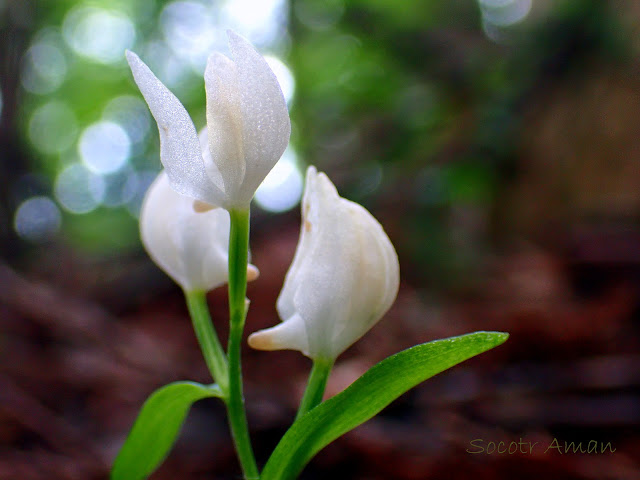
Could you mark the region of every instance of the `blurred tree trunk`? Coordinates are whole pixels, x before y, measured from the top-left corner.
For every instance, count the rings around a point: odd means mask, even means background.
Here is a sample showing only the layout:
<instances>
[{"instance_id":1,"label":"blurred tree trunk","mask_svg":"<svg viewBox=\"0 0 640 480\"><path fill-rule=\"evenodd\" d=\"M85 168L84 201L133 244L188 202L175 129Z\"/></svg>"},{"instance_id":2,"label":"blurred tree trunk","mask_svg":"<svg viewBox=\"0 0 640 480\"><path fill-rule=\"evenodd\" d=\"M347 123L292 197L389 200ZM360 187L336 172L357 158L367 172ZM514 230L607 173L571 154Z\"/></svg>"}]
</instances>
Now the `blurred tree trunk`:
<instances>
[{"instance_id":1,"label":"blurred tree trunk","mask_svg":"<svg viewBox=\"0 0 640 480\"><path fill-rule=\"evenodd\" d=\"M33 15L30 1L12 1L0 6L0 85L2 104L0 119L0 251L4 257L10 258L16 255L19 245L12 225L13 215L17 202L14 193L14 186L19 177L28 171L28 158L21 142L18 127L18 109L20 93L20 80L21 60L33 26Z\"/></svg>"}]
</instances>

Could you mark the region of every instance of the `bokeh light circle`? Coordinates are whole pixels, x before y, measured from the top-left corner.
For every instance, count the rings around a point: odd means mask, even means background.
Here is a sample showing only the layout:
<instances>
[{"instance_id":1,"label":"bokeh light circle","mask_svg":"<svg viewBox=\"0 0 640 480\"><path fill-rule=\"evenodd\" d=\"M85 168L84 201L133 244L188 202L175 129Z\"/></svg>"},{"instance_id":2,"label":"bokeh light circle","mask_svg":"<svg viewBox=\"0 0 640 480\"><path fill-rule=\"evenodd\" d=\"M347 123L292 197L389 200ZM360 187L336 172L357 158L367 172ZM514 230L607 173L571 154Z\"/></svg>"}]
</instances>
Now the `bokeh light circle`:
<instances>
[{"instance_id":1,"label":"bokeh light circle","mask_svg":"<svg viewBox=\"0 0 640 480\"><path fill-rule=\"evenodd\" d=\"M17 234L24 239L36 243L45 241L54 237L60 229L61 223L61 214L59 208L49 197L43 196L34 196L22 202L16 210L14 218L14 228Z\"/></svg>"},{"instance_id":2,"label":"bokeh light circle","mask_svg":"<svg viewBox=\"0 0 640 480\"><path fill-rule=\"evenodd\" d=\"M105 194L105 186L104 179L100 176L90 171L85 165L79 163L75 163L68 166L59 173L55 181L54 190L55 196L59 203L67 210L72 213L80 214L90 212L99 206Z\"/></svg>"},{"instance_id":3,"label":"bokeh light circle","mask_svg":"<svg viewBox=\"0 0 640 480\"><path fill-rule=\"evenodd\" d=\"M295 91L295 79L290 69L277 57L269 55L265 55L264 57L270 67L276 76L281 88L287 104L290 104Z\"/></svg>"},{"instance_id":4,"label":"bokeh light circle","mask_svg":"<svg viewBox=\"0 0 640 480\"><path fill-rule=\"evenodd\" d=\"M71 10L64 18L62 29L64 38L75 53L97 62L108 64L124 61L124 50L133 47L136 35L134 24L128 16L122 12L115 10L109 10L93 7L79 7Z\"/></svg>"},{"instance_id":5,"label":"bokeh light circle","mask_svg":"<svg viewBox=\"0 0 640 480\"><path fill-rule=\"evenodd\" d=\"M101 121L88 126L81 135L79 146L79 153L83 162L92 172L100 174L107 174L112 173L120 169L127 161L129 157L131 143L128 134L119 124L108 121Z\"/></svg>"},{"instance_id":6,"label":"bokeh light circle","mask_svg":"<svg viewBox=\"0 0 640 480\"><path fill-rule=\"evenodd\" d=\"M303 190L303 177L297 165L295 152L289 147L264 180L257 190L255 196L256 203L265 210L272 212L283 212L294 208L299 202L301 198Z\"/></svg>"},{"instance_id":7,"label":"bokeh light circle","mask_svg":"<svg viewBox=\"0 0 640 480\"><path fill-rule=\"evenodd\" d=\"M37 108L33 113L29 122L28 129L28 136L34 147L41 152L51 154L61 152L71 146L76 139L77 131L76 117L66 103L55 100L44 104Z\"/></svg>"},{"instance_id":8,"label":"bokeh light circle","mask_svg":"<svg viewBox=\"0 0 640 480\"><path fill-rule=\"evenodd\" d=\"M22 85L27 91L37 94L48 94L58 89L65 80L67 72L67 62L64 55L60 49L54 45L45 41L41 41L33 45L28 49L23 58L22 73L21 79Z\"/></svg>"}]
</instances>

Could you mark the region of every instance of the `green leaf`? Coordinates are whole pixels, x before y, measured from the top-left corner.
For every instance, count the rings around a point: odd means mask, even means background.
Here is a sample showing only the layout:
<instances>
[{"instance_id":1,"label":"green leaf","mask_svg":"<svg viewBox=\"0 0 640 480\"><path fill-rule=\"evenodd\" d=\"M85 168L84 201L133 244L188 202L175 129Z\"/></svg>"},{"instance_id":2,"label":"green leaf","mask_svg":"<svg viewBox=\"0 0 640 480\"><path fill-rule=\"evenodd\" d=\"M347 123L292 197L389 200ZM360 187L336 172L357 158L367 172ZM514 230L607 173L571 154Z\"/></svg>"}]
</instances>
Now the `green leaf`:
<instances>
[{"instance_id":1,"label":"green leaf","mask_svg":"<svg viewBox=\"0 0 640 480\"><path fill-rule=\"evenodd\" d=\"M111 474L111 480L135 480L144 479L154 471L166 457L176 438L187 414L192 404L201 399L211 397L217 397L222 398L222 392L216 384L208 386L193 382L182 381L169 384L156 391L146 400L130 433L116 459Z\"/></svg>"},{"instance_id":2,"label":"green leaf","mask_svg":"<svg viewBox=\"0 0 640 480\"><path fill-rule=\"evenodd\" d=\"M295 422L280 441L267 463L260 478L264 480L283 480L295 478L316 453L340 436L373 417L399 396L425 380L465 360L505 342L509 334L497 332L477 332L471 334L425 343L400 352L378 363L344 391L321 404Z\"/></svg>"}]
</instances>

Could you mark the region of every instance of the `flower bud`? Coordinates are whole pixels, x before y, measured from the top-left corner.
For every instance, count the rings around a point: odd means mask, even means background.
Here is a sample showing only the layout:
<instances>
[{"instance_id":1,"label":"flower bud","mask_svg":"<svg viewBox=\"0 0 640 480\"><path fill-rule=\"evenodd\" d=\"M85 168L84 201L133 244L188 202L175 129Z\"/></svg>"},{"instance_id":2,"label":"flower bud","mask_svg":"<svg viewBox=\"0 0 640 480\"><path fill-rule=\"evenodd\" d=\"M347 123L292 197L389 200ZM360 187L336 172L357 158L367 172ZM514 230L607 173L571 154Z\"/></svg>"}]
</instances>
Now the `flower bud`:
<instances>
[{"instance_id":1,"label":"flower bud","mask_svg":"<svg viewBox=\"0 0 640 480\"><path fill-rule=\"evenodd\" d=\"M324 173L318 173L313 166L307 170L305 193L302 206L302 223L299 241L292 264L286 276L283 288L277 302L278 312L283 322L274 327L256 332L249 337L249 343L253 348L265 350L295 349L312 358L334 359L369 330L387 311L395 299L399 285L399 266L396 252L379 222L363 207L339 196L334 186Z\"/></svg>"},{"instance_id":2,"label":"flower bud","mask_svg":"<svg viewBox=\"0 0 640 480\"><path fill-rule=\"evenodd\" d=\"M186 291L202 290L207 291L222 285L228 281L228 257L230 222L229 213L220 207L203 213L197 213L193 208L193 199L176 193L170 186L167 175L163 170L152 184L145 195L140 215L140 227L142 242L153 261ZM255 266L249 264L247 274L248 281L257 278L259 272Z\"/></svg>"},{"instance_id":3,"label":"flower bud","mask_svg":"<svg viewBox=\"0 0 640 480\"><path fill-rule=\"evenodd\" d=\"M234 61L219 53L214 53L209 57L205 73L205 85L207 100L207 142L202 150L195 127L183 105L160 81L136 54L127 51L126 55L135 80L158 125L161 148L160 156L172 187L178 192L210 205L246 210L257 188L281 156L288 144L291 128L286 103L276 77L265 60L248 41L233 32L228 30L230 48Z\"/></svg>"}]
</instances>

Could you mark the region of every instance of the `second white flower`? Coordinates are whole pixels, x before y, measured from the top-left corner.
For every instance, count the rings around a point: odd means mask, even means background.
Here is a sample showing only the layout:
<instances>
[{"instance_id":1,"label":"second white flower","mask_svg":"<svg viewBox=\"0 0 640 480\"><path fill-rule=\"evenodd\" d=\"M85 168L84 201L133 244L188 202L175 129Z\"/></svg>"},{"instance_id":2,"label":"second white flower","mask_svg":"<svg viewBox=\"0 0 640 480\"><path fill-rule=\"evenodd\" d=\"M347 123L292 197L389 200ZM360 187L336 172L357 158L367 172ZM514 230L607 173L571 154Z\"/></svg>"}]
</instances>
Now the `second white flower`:
<instances>
[{"instance_id":1,"label":"second white flower","mask_svg":"<svg viewBox=\"0 0 640 480\"><path fill-rule=\"evenodd\" d=\"M278 312L283 322L277 326L254 333L248 339L252 347L264 350L295 349L314 359L334 359L369 330L387 311L395 299L399 285L399 268L397 255L394 248L379 222L363 207L339 196L334 186L324 173L318 173L314 167L308 168L302 209L302 222L299 243L277 303Z\"/></svg>"},{"instance_id":2,"label":"second white flower","mask_svg":"<svg viewBox=\"0 0 640 480\"><path fill-rule=\"evenodd\" d=\"M165 172L161 172L146 193L140 213L140 226L142 242L150 256L158 266L186 291L208 291L226 283L228 279L228 260L230 221L229 214L226 210L218 208L205 213L196 213L193 209L193 201L189 198L179 194L170 187L168 178ZM258 271L254 265L248 265L247 277L250 281L258 277Z\"/></svg>"}]
</instances>

